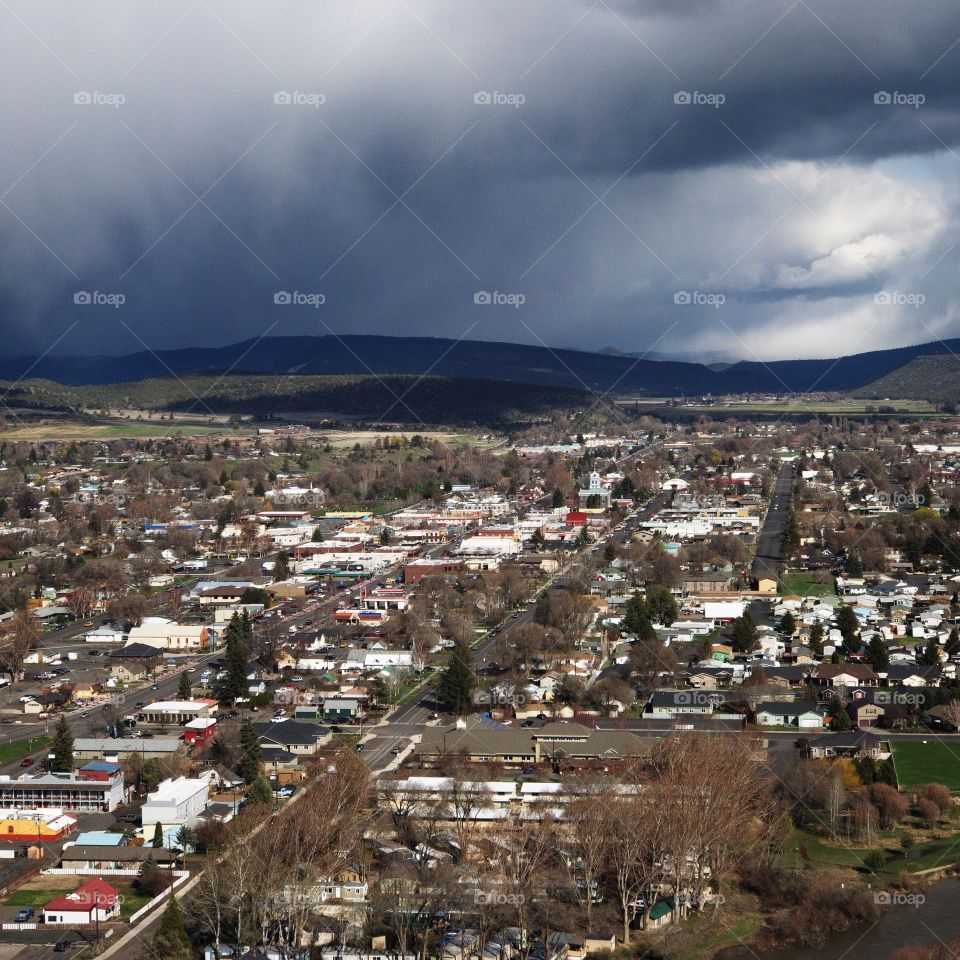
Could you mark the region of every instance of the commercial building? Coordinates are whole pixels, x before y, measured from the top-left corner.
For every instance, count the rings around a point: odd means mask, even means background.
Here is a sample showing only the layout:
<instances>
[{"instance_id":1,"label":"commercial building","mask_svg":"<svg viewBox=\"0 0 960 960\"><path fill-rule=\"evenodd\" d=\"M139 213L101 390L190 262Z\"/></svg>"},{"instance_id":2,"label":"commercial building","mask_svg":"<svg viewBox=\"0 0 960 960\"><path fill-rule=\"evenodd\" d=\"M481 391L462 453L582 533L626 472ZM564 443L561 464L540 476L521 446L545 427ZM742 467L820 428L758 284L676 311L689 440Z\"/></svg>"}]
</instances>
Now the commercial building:
<instances>
[{"instance_id":1,"label":"commercial building","mask_svg":"<svg viewBox=\"0 0 960 960\"><path fill-rule=\"evenodd\" d=\"M63 813L60 809L37 810L29 811L18 809L1 809L0 814L0 840L11 842L19 841L34 842L51 842L61 840L71 832L76 825L76 819Z\"/></svg>"},{"instance_id":2,"label":"commercial building","mask_svg":"<svg viewBox=\"0 0 960 960\"><path fill-rule=\"evenodd\" d=\"M124 796L123 774L118 773L106 780L89 780L72 773L50 773L33 776L24 775L16 779L0 776L0 807L10 807L27 810L56 809L74 812L110 812L123 802Z\"/></svg>"},{"instance_id":3,"label":"commercial building","mask_svg":"<svg viewBox=\"0 0 960 960\"><path fill-rule=\"evenodd\" d=\"M160 823L164 830L172 827L193 826L206 808L209 794L209 779L180 778L163 780L154 792L150 794L141 811L143 837L148 840L154 836L156 824Z\"/></svg>"},{"instance_id":4,"label":"commercial building","mask_svg":"<svg viewBox=\"0 0 960 960\"><path fill-rule=\"evenodd\" d=\"M183 724L196 719L210 717L218 705L218 701L210 699L199 699L195 700L181 700L159 701L146 705L139 713L145 722L161 724Z\"/></svg>"},{"instance_id":5,"label":"commercial building","mask_svg":"<svg viewBox=\"0 0 960 960\"><path fill-rule=\"evenodd\" d=\"M167 652L195 652L207 650L208 642L207 629L205 625L189 624L181 624L158 617L147 617L140 625L131 629L128 635L128 644L142 643Z\"/></svg>"}]
</instances>

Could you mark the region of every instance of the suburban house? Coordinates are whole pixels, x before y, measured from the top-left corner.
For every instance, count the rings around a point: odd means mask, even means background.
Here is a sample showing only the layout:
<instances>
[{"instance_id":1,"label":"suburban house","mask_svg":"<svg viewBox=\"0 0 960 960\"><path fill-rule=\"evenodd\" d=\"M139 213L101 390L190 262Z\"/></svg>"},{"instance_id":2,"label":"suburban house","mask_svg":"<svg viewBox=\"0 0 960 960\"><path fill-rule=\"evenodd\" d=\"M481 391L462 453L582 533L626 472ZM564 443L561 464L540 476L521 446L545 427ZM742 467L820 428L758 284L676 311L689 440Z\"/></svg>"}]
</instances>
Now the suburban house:
<instances>
[{"instance_id":1,"label":"suburban house","mask_svg":"<svg viewBox=\"0 0 960 960\"><path fill-rule=\"evenodd\" d=\"M43 907L43 923L48 924L56 924L86 926L119 918L120 900L118 891L101 879L93 877L74 891L51 901Z\"/></svg>"},{"instance_id":2,"label":"suburban house","mask_svg":"<svg viewBox=\"0 0 960 960\"><path fill-rule=\"evenodd\" d=\"M879 679L871 666L864 664L848 663L844 664L820 664L812 681L817 685L838 688L865 686L875 687L879 685Z\"/></svg>"},{"instance_id":3,"label":"suburban house","mask_svg":"<svg viewBox=\"0 0 960 960\"><path fill-rule=\"evenodd\" d=\"M757 704L755 711L758 724L762 726L792 726L804 729L822 729L824 725L823 717L819 711L815 703L808 701L768 701Z\"/></svg>"},{"instance_id":4,"label":"suburban house","mask_svg":"<svg viewBox=\"0 0 960 960\"><path fill-rule=\"evenodd\" d=\"M132 643L111 652L110 656L111 670L111 676L125 684L134 682L148 678L162 664L162 656L156 647L143 643Z\"/></svg>"},{"instance_id":5,"label":"suburban house","mask_svg":"<svg viewBox=\"0 0 960 960\"><path fill-rule=\"evenodd\" d=\"M262 745L269 747L278 747L296 755L313 755L323 746L329 743L332 738L332 732L328 727L309 722L289 719L284 721L257 723L253 724Z\"/></svg>"}]
</instances>

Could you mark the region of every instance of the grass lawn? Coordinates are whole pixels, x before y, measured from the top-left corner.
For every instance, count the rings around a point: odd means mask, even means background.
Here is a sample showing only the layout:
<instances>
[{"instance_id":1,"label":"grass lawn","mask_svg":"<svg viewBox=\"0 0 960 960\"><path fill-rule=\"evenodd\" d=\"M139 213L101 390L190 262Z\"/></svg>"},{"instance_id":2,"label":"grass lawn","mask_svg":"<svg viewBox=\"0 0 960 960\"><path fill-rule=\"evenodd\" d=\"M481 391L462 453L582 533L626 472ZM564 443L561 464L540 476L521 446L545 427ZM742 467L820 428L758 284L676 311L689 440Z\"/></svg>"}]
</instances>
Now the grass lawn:
<instances>
[{"instance_id":1,"label":"grass lawn","mask_svg":"<svg viewBox=\"0 0 960 960\"><path fill-rule=\"evenodd\" d=\"M900 788L907 788L926 783L935 782L941 783L954 793L960 793L960 743L939 740L932 736L926 739L919 737L909 741L894 741L892 745L896 772Z\"/></svg>"},{"instance_id":2,"label":"grass lawn","mask_svg":"<svg viewBox=\"0 0 960 960\"><path fill-rule=\"evenodd\" d=\"M44 737L37 737L28 739L12 741L4 744L0 744L0 764L9 762L25 756L36 751L42 747L48 742L48 738Z\"/></svg>"},{"instance_id":3,"label":"grass lawn","mask_svg":"<svg viewBox=\"0 0 960 960\"><path fill-rule=\"evenodd\" d=\"M130 889L122 891L122 900L120 906L121 920L128 921L131 915L146 905L152 898L148 895L138 893Z\"/></svg>"},{"instance_id":4,"label":"grass lawn","mask_svg":"<svg viewBox=\"0 0 960 960\"><path fill-rule=\"evenodd\" d=\"M67 892L63 889L37 888L22 888L15 891L5 902L5 906L18 907L31 907L38 910L54 899L63 895Z\"/></svg>"},{"instance_id":5,"label":"grass lawn","mask_svg":"<svg viewBox=\"0 0 960 960\"><path fill-rule=\"evenodd\" d=\"M828 577L824 580L822 576L814 572L793 572L784 574L781 578L781 591L785 594L804 596L835 596L834 582L832 577Z\"/></svg>"}]
</instances>

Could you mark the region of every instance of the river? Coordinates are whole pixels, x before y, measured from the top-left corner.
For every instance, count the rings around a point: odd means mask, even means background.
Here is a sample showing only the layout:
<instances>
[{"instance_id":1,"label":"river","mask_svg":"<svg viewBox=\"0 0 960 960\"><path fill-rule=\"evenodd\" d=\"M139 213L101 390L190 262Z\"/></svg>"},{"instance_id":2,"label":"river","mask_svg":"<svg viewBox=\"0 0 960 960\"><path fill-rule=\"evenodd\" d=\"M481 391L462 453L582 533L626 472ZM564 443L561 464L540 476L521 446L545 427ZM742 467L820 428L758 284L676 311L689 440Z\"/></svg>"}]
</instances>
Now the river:
<instances>
[{"instance_id":1,"label":"river","mask_svg":"<svg viewBox=\"0 0 960 960\"><path fill-rule=\"evenodd\" d=\"M915 944L927 944L960 938L960 878L947 878L919 892L924 899L915 905L902 904L889 906L875 923L858 925L818 947L790 946L760 953L760 960L885 960L894 951L903 946Z\"/></svg>"}]
</instances>

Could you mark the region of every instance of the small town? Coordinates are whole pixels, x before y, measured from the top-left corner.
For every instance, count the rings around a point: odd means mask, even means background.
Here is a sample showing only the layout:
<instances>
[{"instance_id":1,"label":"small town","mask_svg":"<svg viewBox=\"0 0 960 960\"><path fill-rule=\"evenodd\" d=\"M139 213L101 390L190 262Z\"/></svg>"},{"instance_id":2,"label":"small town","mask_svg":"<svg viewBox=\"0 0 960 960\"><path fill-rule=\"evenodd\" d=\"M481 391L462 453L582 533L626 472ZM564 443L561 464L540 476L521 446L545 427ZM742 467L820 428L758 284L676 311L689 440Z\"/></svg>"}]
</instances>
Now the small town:
<instances>
[{"instance_id":1,"label":"small town","mask_svg":"<svg viewBox=\"0 0 960 960\"><path fill-rule=\"evenodd\" d=\"M643 416L616 430L571 433L563 422L537 424L508 435L351 434L294 424L140 441L4 442L0 478L0 684L0 941L46 944L56 952L119 947L116 956L141 956L144 942L188 944L211 960L258 955L265 945L293 958L575 958L631 948L686 951L707 926L724 941L809 942L878 913L877 889L914 897L928 878L954 870L960 761L960 423L728 421L697 415L683 422Z\"/></svg>"}]
</instances>

